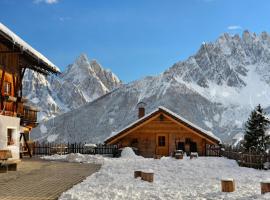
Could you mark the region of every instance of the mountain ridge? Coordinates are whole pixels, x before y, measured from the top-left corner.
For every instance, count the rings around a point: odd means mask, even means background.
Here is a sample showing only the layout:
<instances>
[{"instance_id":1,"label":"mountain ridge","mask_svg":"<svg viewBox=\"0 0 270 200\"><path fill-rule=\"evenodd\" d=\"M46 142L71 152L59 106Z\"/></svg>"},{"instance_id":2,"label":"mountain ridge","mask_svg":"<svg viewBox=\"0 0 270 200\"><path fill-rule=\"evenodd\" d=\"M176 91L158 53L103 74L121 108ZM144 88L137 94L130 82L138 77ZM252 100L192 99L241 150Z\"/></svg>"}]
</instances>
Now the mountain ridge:
<instances>
[{"instance_id":1,"label":"mountain ridge","mask_svg":"<svg viewBox=\"0 0 270 200\"><path fill-rule=\"evenodd\" d=\"M56 141L61 141L70 142L74 141L101 142L113 132L122 128L137 119L136 104L140 101L144 101L147 105L147 112L150 112L159 106L163 106L205 129L213 132L224 141L229 141L237 134L243 132L243 125L252 109L260 102L266 108L270 107L268 94L270 91L270 36L264 32L258 35L244 31L242 36L225 34L221 35L216 41L202 44L198 51L187 59L176 63L161 74L157 76L146 77L121 86L107 95L91 103L88 103L82 107L41 124L49 128L54 127L56 137ZM46 140L45 133L41 133L40 127L33 130L34 139L38 139L42 138ZM68 127L70 122L74 126L68 129L64 126L65 123ZM78 131L78 136L71 135L73 131ZM95 113L94 117L91 113Z\"/></svg>"}]
</instances>

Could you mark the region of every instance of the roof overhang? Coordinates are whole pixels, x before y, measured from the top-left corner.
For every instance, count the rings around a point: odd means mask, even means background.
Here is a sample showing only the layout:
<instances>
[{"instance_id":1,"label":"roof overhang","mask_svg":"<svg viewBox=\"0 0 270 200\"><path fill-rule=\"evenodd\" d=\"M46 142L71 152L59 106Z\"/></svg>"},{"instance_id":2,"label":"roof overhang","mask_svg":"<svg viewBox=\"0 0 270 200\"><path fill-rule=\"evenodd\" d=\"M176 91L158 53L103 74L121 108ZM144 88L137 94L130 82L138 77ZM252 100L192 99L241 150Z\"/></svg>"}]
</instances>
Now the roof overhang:
<instances>
[{"instance_id":1,"label":"roof overhang","mask_svg":"<svg viewBox=\"0 0 270 200\"><path fill-rule=\"evenodd\" d=\"M28 60L32 61L33 65L28 66L28 68L30 68L41 73L46 74L51 73L56 74L60 73L60 69L50 61L43 55L32 47L26 42L13 32L7 27L0 22L0 42L2 42L11 47L12 51L8 52L2 52L2 54L15 53L20 55L24 57ZM0 53L1 55L1 50Z\"/></svg>"}]
</instances>

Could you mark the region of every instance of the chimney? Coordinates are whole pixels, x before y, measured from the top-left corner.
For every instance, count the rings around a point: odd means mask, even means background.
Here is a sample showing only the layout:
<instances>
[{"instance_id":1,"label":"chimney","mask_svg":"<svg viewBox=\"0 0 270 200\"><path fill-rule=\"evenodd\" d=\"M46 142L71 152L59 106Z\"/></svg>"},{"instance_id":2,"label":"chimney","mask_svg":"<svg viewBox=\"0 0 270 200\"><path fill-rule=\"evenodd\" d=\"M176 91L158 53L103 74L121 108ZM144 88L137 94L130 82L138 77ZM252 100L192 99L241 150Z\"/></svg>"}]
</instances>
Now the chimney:
<instances>
[{"instance_id":1,"label":"chimney","mask_svg":"<svg viewBox=\"0 0 270 200\"><path fill-rule=\"evenodd\" d=\"M144 117L145 113L145 108L146 104L144 102L140 102L137 104L138 112L138 117L139 119L143 117Z\"/></svg>"}]
</instances>

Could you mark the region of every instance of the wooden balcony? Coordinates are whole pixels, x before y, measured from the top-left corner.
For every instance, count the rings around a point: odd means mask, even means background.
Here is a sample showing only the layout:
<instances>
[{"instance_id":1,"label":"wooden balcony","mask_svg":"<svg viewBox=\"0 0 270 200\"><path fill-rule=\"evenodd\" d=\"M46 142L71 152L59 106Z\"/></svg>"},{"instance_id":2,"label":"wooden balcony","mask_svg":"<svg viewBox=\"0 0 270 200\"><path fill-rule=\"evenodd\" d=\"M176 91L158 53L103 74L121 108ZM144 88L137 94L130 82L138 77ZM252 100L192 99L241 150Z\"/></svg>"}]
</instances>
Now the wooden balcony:
<instances>
[{"instance_id":1,"label":"wooden balcony","mask_svg":"<svg viewBox=\"0 0 270 200\"><path fill-rule=\"evenodd\" d=\"M24 126L28 126L32 128L38 125L37 120L37 112L39 111L36 107L27 105L23 105L23 114L21 116L21 124Z\"/></svg>"},{"instance_id":2,"label":"wooden balcony","mask_svg":"<svg viewBox=\"0 0 270 200\"><path fill-rule=\"evenodd\" d=\"M17 116L17 112L16 108L17 104L17 98L9 96L0 96L0 98L4 99L3 103L0 104L0 114L3 115L16 117Z\"/></svg>"},{"instance_id":3,"label":"wooden balcony","mask_svg":"<svg viewBox=\"0 0 270 200\"><path fill-rule=\"evenodd\" d=\"M21 119L21 124L22 126L31 127L31 128L36 126L38 124L37 121L37 112L39 111L36 107L24 104L26 103L26 99L20 98L17 99L13 97L2 96L5 100L3 104L4 105L0 105L0 114L2 115L16 117L20 117Z\"/></svg>"}]
</instances>

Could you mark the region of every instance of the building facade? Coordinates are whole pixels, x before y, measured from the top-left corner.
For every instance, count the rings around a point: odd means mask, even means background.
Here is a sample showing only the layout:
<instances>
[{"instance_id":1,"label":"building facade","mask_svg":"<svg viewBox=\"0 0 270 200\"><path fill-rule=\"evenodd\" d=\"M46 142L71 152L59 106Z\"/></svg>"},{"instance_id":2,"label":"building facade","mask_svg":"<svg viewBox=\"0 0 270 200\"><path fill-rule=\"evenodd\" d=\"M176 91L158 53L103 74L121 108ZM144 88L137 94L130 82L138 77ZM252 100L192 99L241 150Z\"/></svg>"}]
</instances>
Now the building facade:
<instances>
[{"instance_id":1,"label":"building facade","mask_svg":"<svg viewBox=\"0 0 270 200\"><path fill-rule=\"evenodd\" d=\"M220 143L220 139L213 135L211 132L204 130L168 109L164 107L160 107L147 115L144 115L144 111L143 108L139 108L138 114L139 118L138 120L117 133L105 141L106 144L111 144L118 145L121 147L133 147L137 149L139 154L145 157L166 156L172 156L176 150L182 150L188 154L191 152L197 152L200 156L205 156L207 146L212 145L218 146Z\"/></svg>"},{"instance_id":2,"label":"building facade","mask_svg":"<svg viewBox=\"0 0 270 200\"><path fill-rule=\"evenodd\" d=\"M46 75L50 73L56 74L61 71L45 57L24 41L4 25L0 22L0 150L11 150L13 158L17 159L19 158L20 142L21 137L27 138L31 129L37 125L37 115L38 109L31 105L27 105L27 99L24 98L22 92L22 82L25 71L27 69L33 70L39 73Z\"/></svg>"}]
</instances>

